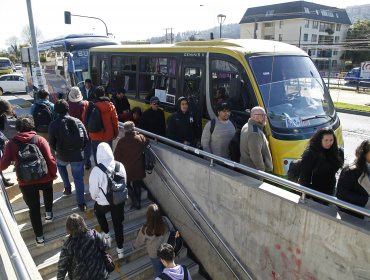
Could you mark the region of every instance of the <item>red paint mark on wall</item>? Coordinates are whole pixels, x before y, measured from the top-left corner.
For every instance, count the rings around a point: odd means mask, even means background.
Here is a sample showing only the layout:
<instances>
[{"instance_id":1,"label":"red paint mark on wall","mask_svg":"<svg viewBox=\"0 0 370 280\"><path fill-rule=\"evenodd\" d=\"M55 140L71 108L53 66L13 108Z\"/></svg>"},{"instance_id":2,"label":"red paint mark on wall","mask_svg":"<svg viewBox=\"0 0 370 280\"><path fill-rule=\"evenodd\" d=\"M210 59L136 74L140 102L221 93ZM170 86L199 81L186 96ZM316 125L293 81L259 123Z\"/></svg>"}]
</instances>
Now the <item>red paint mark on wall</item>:
<instances>
[{"instance_id":1,"label":"red paint mark on wall","mask_svg":"<svg viewBox=\"0 0 370 280\"><path fill-rule=\"evenodd\" d=\"M263 253L263 258L261 261L261 271L269 272L270 277L274 280L292 279L295 280L317 280L317 278L310 272L306 270L302 269L302 261L300 258L301 252L301 248L295 248L290 246L284 249L280 244L275 244L273 252L270 252L269 248L265 247Z\"/></svg>"}]
</instances>

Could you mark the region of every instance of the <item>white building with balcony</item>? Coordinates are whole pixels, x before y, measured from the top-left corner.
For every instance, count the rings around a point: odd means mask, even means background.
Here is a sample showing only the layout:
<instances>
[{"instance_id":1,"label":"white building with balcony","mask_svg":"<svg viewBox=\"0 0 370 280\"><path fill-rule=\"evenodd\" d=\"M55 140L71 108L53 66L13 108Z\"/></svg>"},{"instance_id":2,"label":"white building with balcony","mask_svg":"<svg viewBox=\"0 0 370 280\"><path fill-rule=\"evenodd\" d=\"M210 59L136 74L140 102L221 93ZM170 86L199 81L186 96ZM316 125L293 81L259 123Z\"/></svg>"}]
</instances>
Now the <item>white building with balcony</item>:
<instances>
[{"instance_id":1,"label":"white building with balcony","mask_svg":"<svg viewBox=\"0 0 370 280\"><path fill-rule=\"evenodd\" d=\"M342 46L351 23L346 10L305 1L294 1L285 3L249 8L248 8L240 22L240 38L246 39L249 38L264 39L280 41L298 46L310 54L313 60L320 70L328 69L330 62L333 69L341 68L340 58L344 50Z\"/></svg>"}]
</instances>

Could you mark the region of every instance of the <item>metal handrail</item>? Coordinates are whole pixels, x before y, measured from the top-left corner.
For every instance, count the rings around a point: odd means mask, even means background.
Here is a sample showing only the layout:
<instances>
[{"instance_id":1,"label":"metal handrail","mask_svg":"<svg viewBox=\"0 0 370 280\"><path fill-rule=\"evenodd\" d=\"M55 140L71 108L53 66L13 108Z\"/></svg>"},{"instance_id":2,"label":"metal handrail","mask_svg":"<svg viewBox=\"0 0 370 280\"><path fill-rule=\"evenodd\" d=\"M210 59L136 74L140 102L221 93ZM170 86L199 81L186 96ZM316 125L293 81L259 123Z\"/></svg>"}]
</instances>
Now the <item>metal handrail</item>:
<instances>
[{"instance_id":1,"label":"metal handrail","mask_svg":"<svg viewBox=\"0 0 370 280\"><path fill-rule=\"evenodd\" d=\"M204 151L200 149L189 146L155 134L135 127L135 130L156 140L176 147L199 156L202 156L210 159L210 164L212 167L214 162L218 162L238 170L246 172L254 177L257 176L262 179L267 180L276 184L282 187L288 188L290 190L296 191L301 193L301 202L304 202L307 195L317 198L326 202L328 202L362 215L370 217L370 210L344 201L337 198L303 186L297 183L292 182L286 179L258 170L248 167L244 165L221 157ZM124 124L120 123L120 127L122 128Z\"/></svg>"},{"instance_id":2,"label":"metal handrail","mask_svg":"<svg viewBox=\"0 0 370 280\"><path fill-rule=\"evenodd\" d=\"M26 280L31 279L25 264L23 260L20 256L20 252L18 249L7 224L5 221L11 217L7 218L3 216L3 211L0 211L0 231L7 251L7 255L8 255L18 279ZM4 188L2 180L0 183L4 200L10 202ZM11 207L8 206L9 214L13 217L14 226L16 226L15 217ZM0 204L2 199L0 197Z\"/></svg>"},{"instance_id":3,"label":"metal handrail","mask_svg":"<svg viewBox=\"0 0 370 280\"><path fill-rule=\"evenodd\" d=\"M0 192L4 199L7 207L11 216L12 216L14 222L15 221L16 221L15 215L12 208L10 200L6 191L5 186L3 180L0 175L0 185L1 187Z\"/></svg>"}]
</instances>

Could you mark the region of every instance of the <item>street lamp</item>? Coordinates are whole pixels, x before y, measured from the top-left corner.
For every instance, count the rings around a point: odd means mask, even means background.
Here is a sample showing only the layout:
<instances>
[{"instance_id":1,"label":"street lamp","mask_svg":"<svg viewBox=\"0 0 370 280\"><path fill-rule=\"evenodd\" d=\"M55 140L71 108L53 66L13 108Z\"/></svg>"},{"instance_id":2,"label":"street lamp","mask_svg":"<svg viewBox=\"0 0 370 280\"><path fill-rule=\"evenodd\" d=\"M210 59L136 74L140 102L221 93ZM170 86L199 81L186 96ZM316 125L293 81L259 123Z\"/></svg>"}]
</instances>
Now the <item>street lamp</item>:
<instances>
[{"instance_id":1,"label":"street lamp","mask_svg":"<svg viewBox=\"0 0 370 280\"><path fill-rule=\"evenodd\" d=\"M218 14L217 16L218 22L220 25L220 39L222 36L222 25L224 22L226 18L226 15L222 14Z\"/></svg>"},{"instance_id":2,"label":"street lamp","mask_svg":"<svg viewBox=\"0 0 370 280\"><path fill-rule=\"evenodd\" d=\"M102 19L95 17L80 15L71 14L69 11L65 11L64 13L65 19L65 24L71 24L71 16L80 17L88 18L92 19L96 19L100 21L104 24L106 31L106 35L108 36L112 33L108 33L108 29L106 24Z\"/></svg>"}]
</instances>

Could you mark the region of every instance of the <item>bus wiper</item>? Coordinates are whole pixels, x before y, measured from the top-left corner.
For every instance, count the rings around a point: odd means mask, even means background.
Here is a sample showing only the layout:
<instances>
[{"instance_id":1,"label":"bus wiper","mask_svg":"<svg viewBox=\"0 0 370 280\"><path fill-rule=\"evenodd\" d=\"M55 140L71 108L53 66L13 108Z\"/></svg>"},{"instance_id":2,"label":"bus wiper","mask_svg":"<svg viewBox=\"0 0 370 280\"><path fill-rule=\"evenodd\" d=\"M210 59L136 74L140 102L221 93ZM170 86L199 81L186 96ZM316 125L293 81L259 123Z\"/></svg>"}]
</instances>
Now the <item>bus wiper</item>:
<instances>
[{"instance_id":1,"label":"bus wiper","mask_svg":"<svg viewBox=\"0 0 370 280\"><path fill-rule=\"evenodd\" d=\"M328 115L315 115L317 116L308 117L300 120L305 121L318 118L330 118L333 122L334 120L334 118L332 116Z\"/></svg>"}]
</instances>

